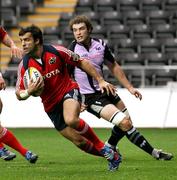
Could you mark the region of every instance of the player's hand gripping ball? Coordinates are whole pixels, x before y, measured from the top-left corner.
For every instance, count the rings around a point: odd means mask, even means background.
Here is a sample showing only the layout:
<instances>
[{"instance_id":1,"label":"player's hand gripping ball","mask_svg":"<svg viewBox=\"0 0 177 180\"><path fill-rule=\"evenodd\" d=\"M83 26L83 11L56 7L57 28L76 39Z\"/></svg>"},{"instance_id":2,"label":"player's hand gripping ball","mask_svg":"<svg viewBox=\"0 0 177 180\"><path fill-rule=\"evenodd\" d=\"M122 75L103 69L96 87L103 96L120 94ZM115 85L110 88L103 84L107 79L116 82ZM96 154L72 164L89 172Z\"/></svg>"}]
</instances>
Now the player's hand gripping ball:
<instances>
[{"instance_id":1,"label":"player's hand gripping ball","mask_svg":"<svg viewBox=\"0 0 177 180\"><path fill-rule=\"evenodd\" d=\"M38 78L42 77L41 73L36 69L37 68L32 67L30 67L25 71L24 75L23 80L25 88L26 89L27 89L30 82L30 80L31 78L34 83ZM35 91L32 95L36 97L36 96L40 96L43 90L43 88L38 89L36 92Z\"/></svg>"}]
</instances>

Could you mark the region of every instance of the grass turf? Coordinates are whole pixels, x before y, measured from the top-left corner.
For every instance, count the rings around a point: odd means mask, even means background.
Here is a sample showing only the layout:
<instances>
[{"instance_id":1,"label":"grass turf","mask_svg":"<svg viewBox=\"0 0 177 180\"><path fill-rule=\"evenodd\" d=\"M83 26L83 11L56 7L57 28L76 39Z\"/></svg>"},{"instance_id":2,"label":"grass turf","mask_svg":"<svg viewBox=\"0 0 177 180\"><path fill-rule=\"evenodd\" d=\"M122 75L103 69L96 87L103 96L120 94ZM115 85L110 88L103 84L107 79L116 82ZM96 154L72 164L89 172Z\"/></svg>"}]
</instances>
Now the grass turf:
<instances>
[{"instance_id":1,"label":"grass turf","mask_svg":"<svg viewBox=\"0 0 177 180\"><path fill-rule=\"evenodd\" d=\"M173 180L177 179L177 165L176 161L177 153L176 154L177 146L177 142L176 144L177 136L176 129L138 129L149 141L154 147L160 148L173 153L174 157L171 161L159 161L154 159L131 143L124 137L119 144L119 148L123 157L123 161L118 171L112 172L107 171L107 161L104 159L99 157L88 155L78 149L71 143L65 139L53 129L10 129L20 139L24 146L25 146L39 155L39 158L36 164L29 164L20 154L16 152L17 158L9 162L4 161L0 159L0 179L3 180L71 180L90 180L88 179L97 180L129 180L127 179L136 180ZM111 129L95 129L95 131L100 138L105 142L110 135Z\"/></svg>"}]
</instances>

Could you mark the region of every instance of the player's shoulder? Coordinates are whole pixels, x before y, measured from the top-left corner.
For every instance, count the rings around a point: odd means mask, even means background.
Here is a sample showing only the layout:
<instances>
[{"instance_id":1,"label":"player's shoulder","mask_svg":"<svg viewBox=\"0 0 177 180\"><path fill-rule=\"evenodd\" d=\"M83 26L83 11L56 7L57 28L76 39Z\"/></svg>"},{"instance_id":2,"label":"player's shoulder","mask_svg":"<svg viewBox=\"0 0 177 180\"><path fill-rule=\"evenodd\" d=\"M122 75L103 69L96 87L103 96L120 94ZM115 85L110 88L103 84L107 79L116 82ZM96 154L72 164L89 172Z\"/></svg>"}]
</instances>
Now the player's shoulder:
<instances>
[{"instance_id":1,"label":"player's shoulder","mask_svg":"<svg viewBox=\"0 0 177 180\"><path fill-rule=\"evenodd\" d=\"M21 62L24 69L27 69L28 67L29 60L32 58L27 54L26 53L23 57Z\"/></svg>"},{"instance_id":2,"label":"player's shoulder","mask_svg":"<svg viewBox=\"0 0 177 180\"><path fill-rule=\"evenodd\" d=\"M93 42L98 44L104 46L104 47L108 45L107 44L105 40L97 38L92 38L92 40Z\"/></svg>"},{"instance_id":3,"label":"player's shoulder","mask_svg":"<svg viewBox=\"0 0 177 180\"><path fill-rule=\"evenodd\" d=\"M73 52L67 48L61 45L56 45L54 46L58 52L62 55L66 55L71 56L71 55Z\"/></svg>"},{"instance_id":4,"label":"player's shoulder","mask_svg":"<svg viewBox=\"0 0 177 180\"><path fill-rule=\"evenodd\" d=\"M67 51L67 48L62 45L52 45L56 50L62 53L63 52Z\"/></svg>"},{"instance_id":5,"label":"player's shoulder","mask_svg":"<svg viewBox=\"0 0 177 180\"><path fill-rule=\"evenodd\" d=\"M69 44L68 49L71 49L69 50L74 51L75 47L77 43L77 42L78 41L74 40Z\"/></svg>"}]
</instances>

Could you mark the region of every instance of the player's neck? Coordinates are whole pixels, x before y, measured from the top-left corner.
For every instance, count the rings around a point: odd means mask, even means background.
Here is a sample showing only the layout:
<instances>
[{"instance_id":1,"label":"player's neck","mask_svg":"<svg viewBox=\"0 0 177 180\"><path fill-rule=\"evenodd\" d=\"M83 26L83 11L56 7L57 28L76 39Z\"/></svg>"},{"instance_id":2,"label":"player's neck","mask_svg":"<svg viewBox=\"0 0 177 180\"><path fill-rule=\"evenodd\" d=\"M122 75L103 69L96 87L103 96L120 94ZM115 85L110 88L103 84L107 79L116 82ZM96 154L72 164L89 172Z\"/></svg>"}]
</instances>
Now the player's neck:
<instances>
[{"instance_id":1,"label":"player's neck","mask_svg":"<svg viewBox=\"0 0 177 180\"><path fill-rule=\"evenodd\" d=\"M90 37L84 41L83 44L86 49L89 49L91 45L91 38Z\"/></svg>"},{"instance_id":2,"label":"player's neck","mask_svg":"<svg viewBox=\"0 0 177 180\"><path fill-rule=\"evenodd\" d=\"M34 51L32 55L33 57L38 58L38 59L42 57L43 50L43 46L37 46Z\"/></svg>"}]
</instances>

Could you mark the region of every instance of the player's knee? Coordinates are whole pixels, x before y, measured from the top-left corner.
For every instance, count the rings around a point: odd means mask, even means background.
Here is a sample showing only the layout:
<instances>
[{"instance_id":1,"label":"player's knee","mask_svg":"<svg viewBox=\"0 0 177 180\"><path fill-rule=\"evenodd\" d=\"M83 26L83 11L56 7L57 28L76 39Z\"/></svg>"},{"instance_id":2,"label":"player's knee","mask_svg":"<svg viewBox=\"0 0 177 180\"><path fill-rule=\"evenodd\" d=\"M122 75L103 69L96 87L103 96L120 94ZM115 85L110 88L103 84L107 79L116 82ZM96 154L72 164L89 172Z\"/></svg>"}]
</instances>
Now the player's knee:
<instances>
[{"instance_id":1,"label":"player's knee","mask_svg":"<svg viewBox=\"0 0 177 180\"><path fill-rule=\"evenodd\" d=\"M130 117L129 113L126 107L121 111L127 116L125 117Z\"/></svg>"},{"instance_id":2,"label":"player's knee","mask_svg":"<svg viewBox=\"0 0 177 180\"><path fill-rule=\"evenodd\" d=\"M75 128L77 127L79 122L78 118L69 117L65 119L65 123L70 127Z\"/></svg>"},{"instance_id":3,"label":"player's knee","mask_svg":"<svg viewBox=\"0 0 177 180\"><path fill-rule=\"evenodd\" d=\"M119 111L116 111L112 116L110 120L110 123L111 121L114 125L119 126L119 124L124 120L122 119L126 118L126 116L123 112Z\"/></svg>"},{"instance_id":4,"label":"player's knee","mask_svg":"<svg viewBox=\"0 0 177 180\"><path fill-rule=\"evenodd\" d=\"M128 117L124 118L120 123L119 126L123 131L127 131L132 128L132 123L130 119L131 118L126 118Z\"/></svg>"}]
</instances>

